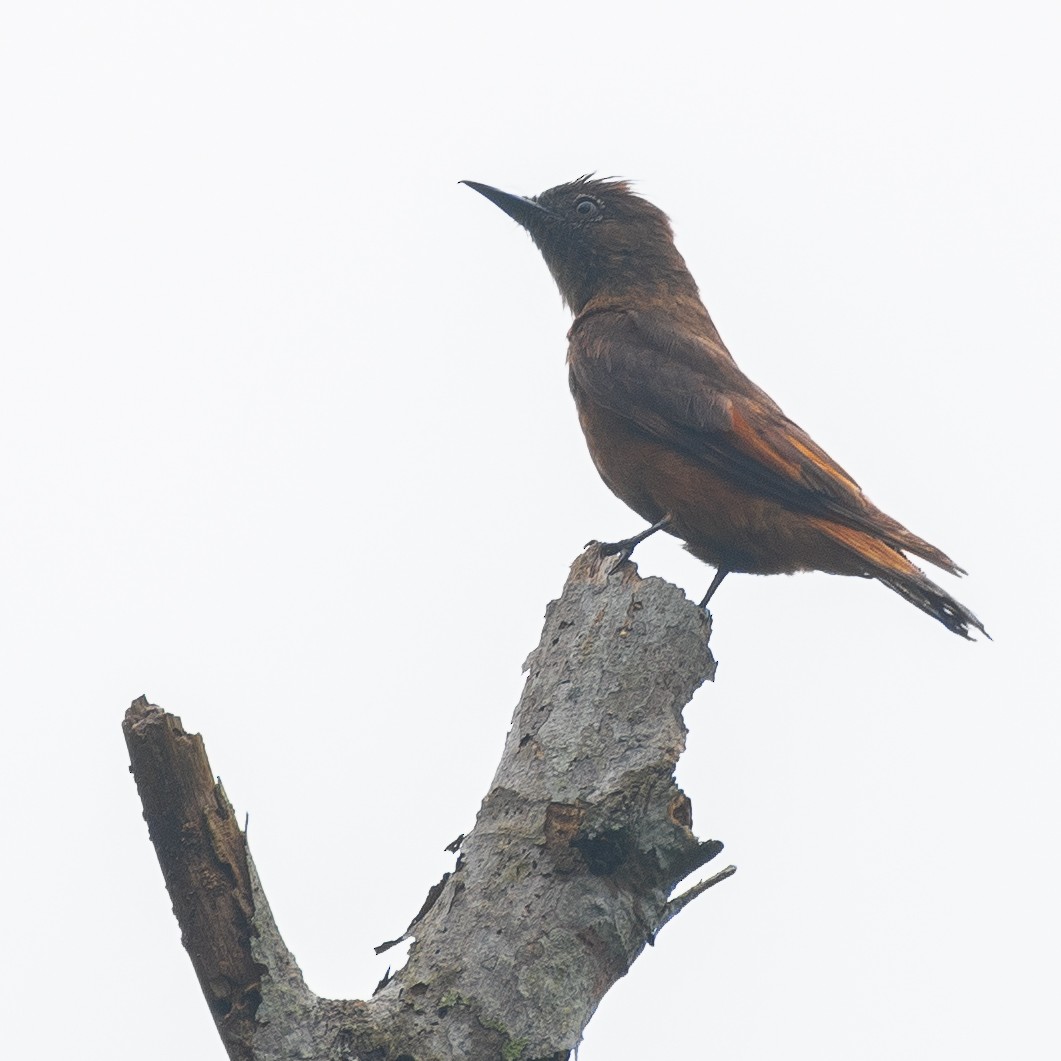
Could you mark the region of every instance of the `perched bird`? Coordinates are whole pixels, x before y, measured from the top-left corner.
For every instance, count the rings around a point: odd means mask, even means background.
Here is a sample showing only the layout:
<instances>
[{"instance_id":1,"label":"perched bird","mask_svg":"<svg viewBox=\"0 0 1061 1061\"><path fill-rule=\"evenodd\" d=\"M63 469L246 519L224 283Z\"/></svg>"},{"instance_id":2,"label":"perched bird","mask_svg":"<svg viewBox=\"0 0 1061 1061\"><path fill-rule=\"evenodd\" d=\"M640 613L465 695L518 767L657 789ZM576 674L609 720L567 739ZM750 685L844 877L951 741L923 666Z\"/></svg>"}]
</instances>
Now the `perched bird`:
<instances>
[{"instance_id":1,"label":"perched bird","mask_svg":"<svg viewBox=\"0 0 1061 1061\"><path fill-rule=\"evenodd\" d=\"M464 181L524 227L538 246L575 320L568 334L570 385L593 462L608 488L651 525L639 534L603 548L626 559L637 543L661 529L681 539L690 553L718 569L701 605L705 606L729 572L768 574L813 570L875 578L963 638L974 628L987 634L975 615L929 579L904 555L907 551L955 575L964 573L948 556L875 507L852 478L737 367L699 297L698 288L676 248L668 216L621 181L583 177L528 199L473 181Z\"/></svg>"}]
</instances>

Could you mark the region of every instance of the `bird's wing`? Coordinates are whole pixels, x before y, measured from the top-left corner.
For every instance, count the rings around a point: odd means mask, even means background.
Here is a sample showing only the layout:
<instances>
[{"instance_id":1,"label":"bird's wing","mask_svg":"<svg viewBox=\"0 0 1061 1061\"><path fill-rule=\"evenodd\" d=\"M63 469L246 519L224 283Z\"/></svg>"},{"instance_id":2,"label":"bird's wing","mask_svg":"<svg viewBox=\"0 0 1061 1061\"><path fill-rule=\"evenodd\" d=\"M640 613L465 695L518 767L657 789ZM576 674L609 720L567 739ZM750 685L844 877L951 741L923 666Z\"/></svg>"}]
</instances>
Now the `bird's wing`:
<instances>
[{"instance_id":1,"label":"bird's wing","mask_svg":"<svg viewBox=\"0 0 1061 1061\"><path fill-rule=\"evenodd\" d=\"M593 401L626 418L651 437L682 452L755 495L774 500L789 509L829 519L883 538L895 548L910 550L950 570L956 567L946 556L873 506L864 496L856 481L738 369L726 349L712 340L693 337L647 315L629 311L598 311L578 319L570 332L569 361L573 384Z\"/></svg>"}]
</instances>

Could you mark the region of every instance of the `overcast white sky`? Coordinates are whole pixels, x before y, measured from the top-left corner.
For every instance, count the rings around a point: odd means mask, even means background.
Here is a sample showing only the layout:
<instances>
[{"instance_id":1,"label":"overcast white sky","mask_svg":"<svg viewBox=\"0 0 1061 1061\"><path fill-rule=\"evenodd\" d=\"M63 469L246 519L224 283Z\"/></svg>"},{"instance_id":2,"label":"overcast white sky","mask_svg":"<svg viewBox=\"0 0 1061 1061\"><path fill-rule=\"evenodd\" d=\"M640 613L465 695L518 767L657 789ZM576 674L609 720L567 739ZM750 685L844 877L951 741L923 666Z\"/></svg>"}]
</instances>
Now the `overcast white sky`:
<instances>
[{"instance_id":1,"label":"overcast white sky","mask_svg":"<svg viewBox=\"0 0 1061 1061\"><path fill-rule=\"evenodd\" d=\"M0 21L0 565L5 836L4 1023L89 1058L220 1059L224 1056L182 947L128 771L119 722L141 692L199 731L238 811L250 813L252 847L281 928L316 992L364 998L388 965L371 947L400 933L451 859L442 847L470 826L493 771L543 613L585 540L632 534L641 524L597 480L578 430L563 367L568 318L536 249L514 223L457 181L469 177L529 195L588 171L629 177L667 212L717 325L741 366L856 477L875 501L964 564L968 580L939 579L982 617L996 642L967 645L875 583L826 577L729 578L714 602L718 678L689 708L690 748L680 767L700 835L723 839L739 874L684 912L607 998L589 1028L579 1061L656 1056L825 1060L1057 1057L1058 948L1057 442L1059 249L1058 18L1048 4L454 4L41 2L7 5ZM639 566L701 596L712 573L661 535L638 550Z\"/></svg>"}]
</instances>

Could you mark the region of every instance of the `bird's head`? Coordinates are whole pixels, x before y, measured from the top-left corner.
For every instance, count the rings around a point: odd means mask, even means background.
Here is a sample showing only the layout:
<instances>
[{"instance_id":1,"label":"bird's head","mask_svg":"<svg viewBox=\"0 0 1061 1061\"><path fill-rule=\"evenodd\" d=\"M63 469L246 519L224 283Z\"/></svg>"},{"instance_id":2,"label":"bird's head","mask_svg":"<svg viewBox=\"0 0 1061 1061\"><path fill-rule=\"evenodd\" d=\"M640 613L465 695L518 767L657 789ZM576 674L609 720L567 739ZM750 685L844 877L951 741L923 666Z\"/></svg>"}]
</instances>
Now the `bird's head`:
<instances>
[{"instance_id":1,"label":"bird's head","mask_svg":"<svg viewBox=\"0 0 1061 1061\"><path fill-rule=\"evenodd\" d=\"M628 181L582 177L527 199L475 181L462 182L486 197L526 229L542 253L566 303L576 315L594 297L620 297L631 292L696 294L695 284L674 244L669 219L659 208L633 192Z\"/></svg>"}]
</instances>

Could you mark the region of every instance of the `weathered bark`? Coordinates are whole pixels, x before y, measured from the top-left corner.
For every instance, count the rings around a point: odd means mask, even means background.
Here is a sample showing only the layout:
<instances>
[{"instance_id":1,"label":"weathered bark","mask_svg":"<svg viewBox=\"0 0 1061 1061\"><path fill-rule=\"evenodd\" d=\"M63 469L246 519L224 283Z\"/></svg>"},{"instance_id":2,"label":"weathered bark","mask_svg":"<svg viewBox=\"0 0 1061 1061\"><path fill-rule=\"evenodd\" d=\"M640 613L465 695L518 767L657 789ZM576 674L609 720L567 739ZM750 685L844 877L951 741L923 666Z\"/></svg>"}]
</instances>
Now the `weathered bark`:
<instances>
[{"instance_id":1,"label":"weathered bark","mask_svg":"<svg viewBox=\"0 0 1061 1061\"><path fill-rule=\"evenodd\" d=\"M260 1061L299 1058L375 1061L562 1059L574 1049L598 1003L661 927L706 886L732 873L732 867L671 900L674 886L721 851L721 843L697 840L691 830L691 806L672 776L686 736L681 710L715 667L708 646L711 620L675 587L658 579L642 580L628 562L612 575L593 546L575 561L562 597L549 606L541 643L527 660L528 679L498 769L471 833L460 841L456 868L438 884L406 933L414 939L407 963L366 1001L325 1000L311 994L276 928L249 853L224 792L213 780L200 737L183 733L179 720L140 699L127 712L124 728L150 831L190 956L230 1057Z\"/></svg>"}]
</instances>

